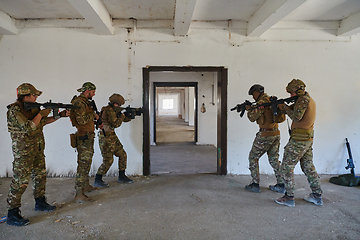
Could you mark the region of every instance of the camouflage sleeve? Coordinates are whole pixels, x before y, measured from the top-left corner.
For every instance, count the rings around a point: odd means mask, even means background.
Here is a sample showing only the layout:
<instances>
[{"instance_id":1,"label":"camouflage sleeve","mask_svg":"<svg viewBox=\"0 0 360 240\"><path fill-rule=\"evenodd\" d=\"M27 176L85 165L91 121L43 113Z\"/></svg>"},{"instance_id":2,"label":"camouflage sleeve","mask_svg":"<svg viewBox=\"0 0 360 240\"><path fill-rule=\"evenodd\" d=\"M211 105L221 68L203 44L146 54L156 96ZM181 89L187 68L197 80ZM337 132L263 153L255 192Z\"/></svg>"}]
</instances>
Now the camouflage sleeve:
<instances>
[{"instance_id":1,"label":"camouflage sleeve","mask_svg":"<svg viewBox=\"0 0 360 240\"><path fill-rule=\"evenodd\" d=\"M248 118L251 122L253 122L260 118L264 112L264 109L253 108L249 110L248 110L247 114ZM261 100L259 101L258 101L256 105L260 105L266 102Z\"/></svg>"},{"instance_id":2,"label":"camouflage sleeve","mask_svg":"<svg viewBox=\"0 0 360 240\"><path fill-rule=\"evenodd\" d=\"M260 118L263 113L263 110L256 108L254 109L252 109L248 110L247 115L248 119L252 122L253 122Z\"/></svg>"},{"instance_id":3,"label":"camouflage sleeve","mask_svg":"<svg viewBox=\"0 0 360 240\"><path fill-rule=\"evenodd\" d=\"M124 116L121 114L119 118L117 112L113 109L112 108L108 108L106 114L107 114L108 122L111 128L116 128L120 127L122 123L124 120Z\"/></svg>"},{"instance_id":4,"label":"camouflage sleeve","mask_svg":"<svg viewBox=\"0 0 360 240\"><path fill-rule=\"evenodd\" d=\"M86 114L86 112L85 110L87 106L85 105L87 104L82 102L78 101L80 102L75 102L74 105L75 107L79 107L74 109L75 117L78 124L83 125L88 123L92 121L94 121L95 117L95 112L92 112L92 114Z\"/></svg>"},{"instance_id":5,"label":"camouflage sleeve","mask_svg":"<svg viewBox=\"0 0 360 240\"><path fill-rule=\"evenodd\" d=\"M290 107L286 108L286 113L293 121L297 122L301 120L309 104L310 100L310 98L306 96L301 96L303 97L299 97L297 101L292 105Z\"/></svg>"},{"instance_id":6,"label":"camouflage sleeve","mask_svg":"<svg viewBox=\"0 0 360 240\"><path fill-rule=\"evenodd\" d=\"M9 132L13 132L20 131L18 132L30 133L38 129L34 122L26 118L25 115L21 112L20 108L16 106L17 107L12 107L8 110L7 114L8 130Z\"/></svg>"}]
</instances>

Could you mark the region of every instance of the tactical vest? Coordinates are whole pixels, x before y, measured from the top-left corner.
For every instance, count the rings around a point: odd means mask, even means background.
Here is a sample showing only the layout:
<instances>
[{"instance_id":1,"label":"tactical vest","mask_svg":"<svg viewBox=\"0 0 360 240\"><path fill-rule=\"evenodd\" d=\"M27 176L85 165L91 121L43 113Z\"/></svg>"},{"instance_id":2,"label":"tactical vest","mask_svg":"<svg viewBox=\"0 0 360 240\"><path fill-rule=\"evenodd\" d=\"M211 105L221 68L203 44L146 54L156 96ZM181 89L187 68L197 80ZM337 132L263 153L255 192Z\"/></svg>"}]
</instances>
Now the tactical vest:
<instances>
[{"instance_id":1,"label":"tactical vest","mask_svg":"<svg viewBox=\"0 0 360 240\"><path fill-rule=\"evenodd\" d=\"M82 109L75 108L70 110L70 118L73 126L77 128L79 130L77 131L86 132L94 132L95 128L94 121L90 121L85 124L79 124L76 118L76 112ZM85 109L83 109L85 112L85 116L92 116L94 115L94 111L91 106L90 103L87 98L81 95L79 96L74 96L71 102L73 105L78 106L78 103L82 103L83 106L85 106Z\"/></svg>"},{"instance_id":2,"label":"tactical vest","mask_svg":"<svg viewBox=\"0 0 360 240\"><path fill-rule=\"evenodd\" d=\"M105 132L114 132L114 129L110 127L107 111L108 113L109 108L111 108L111 106L107 105L109 106L102 107L100 114L103 124L103 128Z\"/></svg>"},{"instance_id":3,"label":"tactical vest","mask_svg":"<svg viewBox=\"0 0 360 240\"><path fill-rule=\"evenodd\" d=\"M280 131L278 129L278 123L274 122L273 113L272 109L269 107L265 107L262 116L258 119L256 121L259 126L260 129L262 129L261 137L275 136L280 135ZM270 101L268 96L264 94L264 96L259 99L265 102L270 102ZM273 129L275 130L270 130Z\"/></svg>"},{"instance_id":4,"label":"tactical vest","mask_svg":"<svg viewBox=\"0 0 360 240\"><path fill-rule=\"evenodd\" d=\"M297 128L302 129L313 130L316 116L316 105L313 99L307 94L306 94L309 98L310 100L307 108L301 120L297 122L295 121L292 122L291 129L293 129Z\"/></svg>"}]
</instances>

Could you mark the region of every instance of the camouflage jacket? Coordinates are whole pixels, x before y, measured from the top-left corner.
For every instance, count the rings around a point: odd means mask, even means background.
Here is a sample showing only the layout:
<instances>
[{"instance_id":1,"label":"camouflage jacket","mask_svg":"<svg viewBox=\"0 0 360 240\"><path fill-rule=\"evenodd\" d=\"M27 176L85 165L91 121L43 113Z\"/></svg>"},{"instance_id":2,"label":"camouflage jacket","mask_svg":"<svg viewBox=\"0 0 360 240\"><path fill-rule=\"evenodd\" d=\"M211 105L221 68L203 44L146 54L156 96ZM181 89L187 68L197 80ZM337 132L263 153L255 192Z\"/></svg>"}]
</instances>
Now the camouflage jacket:
<instances>
[{"instance_id":1,"label":"camouflage jacket","mask_svg":"<svg viewBox=\"0 0 360 240\"><path fill-rule=\"evenodd\" d=\"M96 115L94 111L91 106L89 99L86 97L81 93L78 97L74 96L71 102L77 108L71 109L70 116L71 121L73 126L77 127L78 131L90 132L94 132L95 129L94 120L96 117Z\"/></svg>"},{"instance_id":2,"label":"camouflage jacket","mask_svg":"<svg viewBox=\"0 0 360 240\"><path fill-rule=\"evenodd\" d=\"M39 113L40 109L33 109L28 112L29 118L25 116L21 110L19 104L21 104L17 102L7 106L8 109L7 114L7 122L8 130L11 136L12 142L13 154L31 154L32 149L35 148L42 150L44 150L45 146L43 131L43 127L45 124L47 117L43 117L38 125L36 126L32 119Z\"/></svg>"},{"instance_id":3,"label":"camouflage jacket","mask_svg":"<svg viewBox=\"0 0 360 240\"><path fill-rule=\"evenodd\" d=\"M103 122L104 130L107 132L114 132L114 129L120 127L123 122L129 122L131 119L127 117L125 117L123 113L122 115L121 112L122 108L118 107L113 107L109 105L102 107L101 112L100 114Z\"/></svg>"}]
</instances>

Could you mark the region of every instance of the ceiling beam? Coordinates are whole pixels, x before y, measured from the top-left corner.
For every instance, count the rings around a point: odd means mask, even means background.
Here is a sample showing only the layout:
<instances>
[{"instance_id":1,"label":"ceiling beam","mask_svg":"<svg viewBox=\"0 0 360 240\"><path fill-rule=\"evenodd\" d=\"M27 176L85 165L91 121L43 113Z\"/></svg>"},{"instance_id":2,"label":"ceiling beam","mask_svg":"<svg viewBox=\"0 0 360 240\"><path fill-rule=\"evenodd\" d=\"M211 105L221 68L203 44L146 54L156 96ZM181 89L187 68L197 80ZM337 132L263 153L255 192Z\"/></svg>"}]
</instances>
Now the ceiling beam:
<instances>
[{"instance_id":1,"label":"ceiling beam","mask_svg":"<svg viewBox=\"0 0 360 240\"><path fill-rule=\"evenodd\" d=\"M360 33L360 12L358 12L340 21L340 27L337 32L337 36L350 36L355 34Z\"/></svg>"},{"instance_id":2,"label":"ceiling beam","mask_svg":"<svg viewBox=\"0 0 360 240\"><path fill-rule=\"evenodd\" d=\"M109 13L106 9L104 5L101 0L68 0L79 13L89 22L100 35L110 35L114 34L114 29L112 24L112 20Z\"/></svg>"},{"instance_id":3,"label":"ceiling beam","mask_svg":"<svg viewBox=\"0 0 360 240\"><path fill-rule=\"evenodd\" d=\"M192 19L192 17L195 7L197 0L176 0L175 19L174 25L175 31L175 36L184 36L188 33Z\"/></svg>"},{"instance_id":4,"label":"ceiling beam","mask_svg":"<svg viewBox=\"0 0 360 240\"><path fill-rule=\"evenodd\" d=\"M15 25L15 20L9 16L9 15L4 12L0 10L0 35L16 35L18 34L18 30Z\"/></svg>"},{"instance_id":5,"label":"ceiling beam","mask_svg":"<svg viewBox=\"0 0 360 240\"><path fill-rule=\"evenodd\" d=\"M261 35L297 8L308 0L267 0L252 16L249 21L247 31L247 36L255 37L259 37Z\"/></svg>"}]
</instances>

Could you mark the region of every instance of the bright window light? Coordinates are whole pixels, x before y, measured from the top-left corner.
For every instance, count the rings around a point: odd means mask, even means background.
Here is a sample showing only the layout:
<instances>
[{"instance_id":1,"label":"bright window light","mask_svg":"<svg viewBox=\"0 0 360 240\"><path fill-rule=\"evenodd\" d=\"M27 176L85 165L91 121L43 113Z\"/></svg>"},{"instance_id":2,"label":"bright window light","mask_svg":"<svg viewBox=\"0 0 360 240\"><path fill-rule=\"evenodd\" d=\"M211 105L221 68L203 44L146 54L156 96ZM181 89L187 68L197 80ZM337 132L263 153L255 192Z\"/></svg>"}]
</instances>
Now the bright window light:
<instances>
[{"instance_id":1,"label":"bright window light","mask_svg":"<svg viewBox=\"0 0 360 240\"><path fill-rule=\"evenodd\" d=\"M169 110L174 108L174 100L172 99L163 99L163 109L167 109Z\"/></svg>"}]
</instances>

